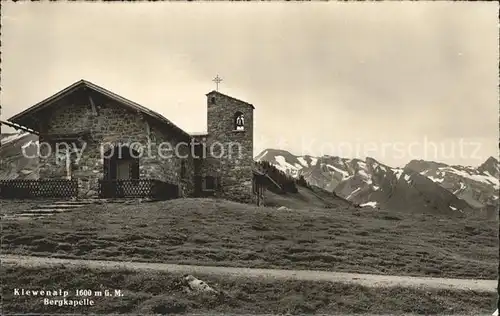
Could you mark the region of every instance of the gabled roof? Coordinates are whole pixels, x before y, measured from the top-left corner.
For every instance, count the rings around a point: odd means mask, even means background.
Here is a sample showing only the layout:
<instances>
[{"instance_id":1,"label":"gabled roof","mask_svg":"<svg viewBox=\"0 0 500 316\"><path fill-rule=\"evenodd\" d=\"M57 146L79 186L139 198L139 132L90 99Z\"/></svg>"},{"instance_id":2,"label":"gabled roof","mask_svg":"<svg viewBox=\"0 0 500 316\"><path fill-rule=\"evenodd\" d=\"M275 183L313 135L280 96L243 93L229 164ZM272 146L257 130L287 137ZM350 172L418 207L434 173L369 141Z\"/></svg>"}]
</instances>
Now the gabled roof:
<instances>
[{"instance_id":1,"label":"gabled roof","mask_svg":"<svg viewBox=\"0 0 500 316\"><path fill-rule=\"evenodd\" d=\"M252 109L256 109L255 108L253 105L249 103L238 99L227 95L219 92L219 91L214 90L210 92L205 95L208 96L212 94L218 94L225 97L241 103L248 105L252 107Z\"/></svg>"},{"instance_id":2,"label":"gabled roof","mask_svg":"<svg viewBox=\"0 0 500 316\"><path fill-rule=\"evenodd\" d=\"M123 97L88 81L82 79L82 80L76 82L64 89L44 100L38 103L16 115L7 120L14 123L19 123L25 116L31 115L51 105L56 101L70 94L83 87L90 89L108 97L133 110L138 111L146 115L172 127L184 136L190 138L191 136L162 115L147 108L137 103Z\"/></svg>"}]
</instances>

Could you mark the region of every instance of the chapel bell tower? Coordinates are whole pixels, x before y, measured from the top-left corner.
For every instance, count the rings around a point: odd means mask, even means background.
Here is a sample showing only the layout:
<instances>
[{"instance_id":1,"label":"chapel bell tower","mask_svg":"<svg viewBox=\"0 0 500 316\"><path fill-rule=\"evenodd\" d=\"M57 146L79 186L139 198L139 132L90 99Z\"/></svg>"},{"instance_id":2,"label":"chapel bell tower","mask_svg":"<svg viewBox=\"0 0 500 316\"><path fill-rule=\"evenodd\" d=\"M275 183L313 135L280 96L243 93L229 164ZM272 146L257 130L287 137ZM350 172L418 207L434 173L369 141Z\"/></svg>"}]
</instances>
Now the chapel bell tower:
<instances>
[{"instance_id":1,"label":"chapel bell tower","mask_svg":"<svg viewBox=\"0 0 500 316\"><path fill-rule=\"evenodd\" d=\"M253 159L253 116L254 106L251 104L226 95L214 90L207 94L207 129L208 135L206 147L213 167L212 171L220 177L222 192L233 195L237 192L245 200L252 197L252 185L254 160Z\"/></svg>"}]
</instances>

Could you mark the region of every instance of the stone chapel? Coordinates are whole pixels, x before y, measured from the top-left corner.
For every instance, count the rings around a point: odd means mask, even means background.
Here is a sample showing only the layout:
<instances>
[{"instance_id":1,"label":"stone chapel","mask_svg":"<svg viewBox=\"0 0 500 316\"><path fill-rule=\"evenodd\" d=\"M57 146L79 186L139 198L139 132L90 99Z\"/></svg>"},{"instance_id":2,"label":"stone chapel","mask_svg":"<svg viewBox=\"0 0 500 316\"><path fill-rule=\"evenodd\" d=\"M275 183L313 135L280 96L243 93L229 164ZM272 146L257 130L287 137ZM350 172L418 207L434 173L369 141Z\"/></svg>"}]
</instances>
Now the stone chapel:
<instances>
[{"instance_id":1,"label":"stone chapel","mask_svg":"<svg viewBox=\"0 0 500 316\"><path fill-rule=\"evenodd\" d=\"M206 93L207 119L207 132L202 134L189 134L162 115L88 81L81 80L12 117L8 121L23 129L39 135L40 153L39 162L41 179L65 178L78 180L79 195L88 197L99 196L99 181L131 181L142 179L152 179L176 185L179 197L217 196L244 202L252 202L262 189L258 180L263 175L254 169L253 150L253 105L216 91ZM158 155L166 144L176 152L171 155ZM61 158L61 144L68 147ZM64 157L71 157L63 163ZM144 153L146 147L149 153Z\"/></svg>"}]
</instances>

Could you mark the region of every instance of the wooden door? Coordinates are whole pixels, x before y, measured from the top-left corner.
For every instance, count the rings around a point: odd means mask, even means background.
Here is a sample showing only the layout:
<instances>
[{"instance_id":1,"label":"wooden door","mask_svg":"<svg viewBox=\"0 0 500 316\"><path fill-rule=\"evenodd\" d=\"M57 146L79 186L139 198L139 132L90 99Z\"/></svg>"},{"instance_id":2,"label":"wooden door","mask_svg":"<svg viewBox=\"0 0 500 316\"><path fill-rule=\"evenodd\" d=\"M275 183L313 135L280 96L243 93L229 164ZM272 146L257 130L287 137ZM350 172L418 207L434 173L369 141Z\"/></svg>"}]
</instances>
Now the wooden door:
<instances>
[{"instance_id":1,"label":"wooden door","mask_svg":"<svg viewBox=\"0 0 500 316\"><path fill-rule=\"evenodd\" d=\"M130 170L130 161L126 160L117 160L116 169L116 179L119 180L126 180L131 179Z\"/></svg>"}]
</instances>

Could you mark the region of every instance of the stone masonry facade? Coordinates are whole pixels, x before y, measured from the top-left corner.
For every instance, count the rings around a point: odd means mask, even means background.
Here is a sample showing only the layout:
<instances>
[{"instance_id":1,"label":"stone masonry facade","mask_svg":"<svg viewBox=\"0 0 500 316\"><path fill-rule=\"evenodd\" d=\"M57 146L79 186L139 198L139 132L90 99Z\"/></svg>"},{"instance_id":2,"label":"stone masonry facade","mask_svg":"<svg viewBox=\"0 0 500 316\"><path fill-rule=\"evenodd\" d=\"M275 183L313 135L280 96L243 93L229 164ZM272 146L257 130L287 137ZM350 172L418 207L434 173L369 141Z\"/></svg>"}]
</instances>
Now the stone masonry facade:
<instances>
[{"instance_id":1,"label":"stone masonry facade","mask_svg":"<svg viewBox=\"0 0 500 316\"><path fill-rule=\"evenodd\" d=\"M169 127L158 123L144 115L125 108L117 102L93 93L92 97L95 107L91 106L85 97L65 99L55 106L40 114L42 122L46 122L42 128L45 134L63 135L78 132L89 132L89 137L84 138L85 146L82 142L59 140L55 138L50 140L40 136L40 143L45 142L52 143L55 150L55 143L67 143L71 146L77 145L78 150L82 151L81 159L76 161L77 155L72 155L71 177L79 179L79 193L84 196L97 196L98 180L103 178L103 153L110 149L117 150L118 146L130 146L134 148L144 148L139 160L139 177L178 184L182 195L191 195L193 190L193 182L189 180L193 178L192 158L188 154L190 149L185 146L178 146L182 157L187 156L185 165L187 171L184 179L180 178L181 158L175 155L165 153L161 158L159 144L167 142L173 147L180 142ZM40 158L40 178L63 178L67 176L66 164L58 162L56 155L46 155L47 146L42 146L41 150L46 159Z\"/></svg>"},{"instance_id":2,"label":"stone masonry facade","mask_svg":"<svg viewBox=\"0 0 500 316\"><path fill-rule=\"evenodd\" d=\"M202 137L205 150L201 159L193 155L192 145L201 139L190 135L158 118L157 114L144 108L125 107L119 96L111 97L83 84L73 91L31 114L21 113L22 117L16 119L17 123L37 130L40 134L40 179L59 178L78 178L80 196L96 197L98 193L98 181L105 176L103 154L111 149L115 150L121 146L126 146L136 149L142 149L138 162L140 179L154 179L178 185L180 197L189 197L196 196L196 178L210 176L219 178L215 196L243 202L251 202L255 200L252 191L253 169L253 105L214 91L207 94L207 134ZM48 155L48 149L54 152L57 143L72 148L69 163L64 155L58 158L54 154ZM171 148L176 148L178 155L164 150L167 142ZM237 129L235 123L237 117L244 119L244 124Z\"/></svg>"},{"instance_id":3,"label":"stone masonry facade","mask_svg":"<svg viewBox=\"0 0 500 316\"><path fill-rule=\"evenodd\" d=\"M205 175L219 175L221 184L219 196L229 199L234 199L244 202L251 202L253 199L252 189L253 169L253 106L247 103L214 91L207 95L207 128L208 134L206 144L208 154L204 162L202 169ZM235 129L235 120L238 115L242 115L244 119L243 131Z\"/></svg>"}]
</instances>

